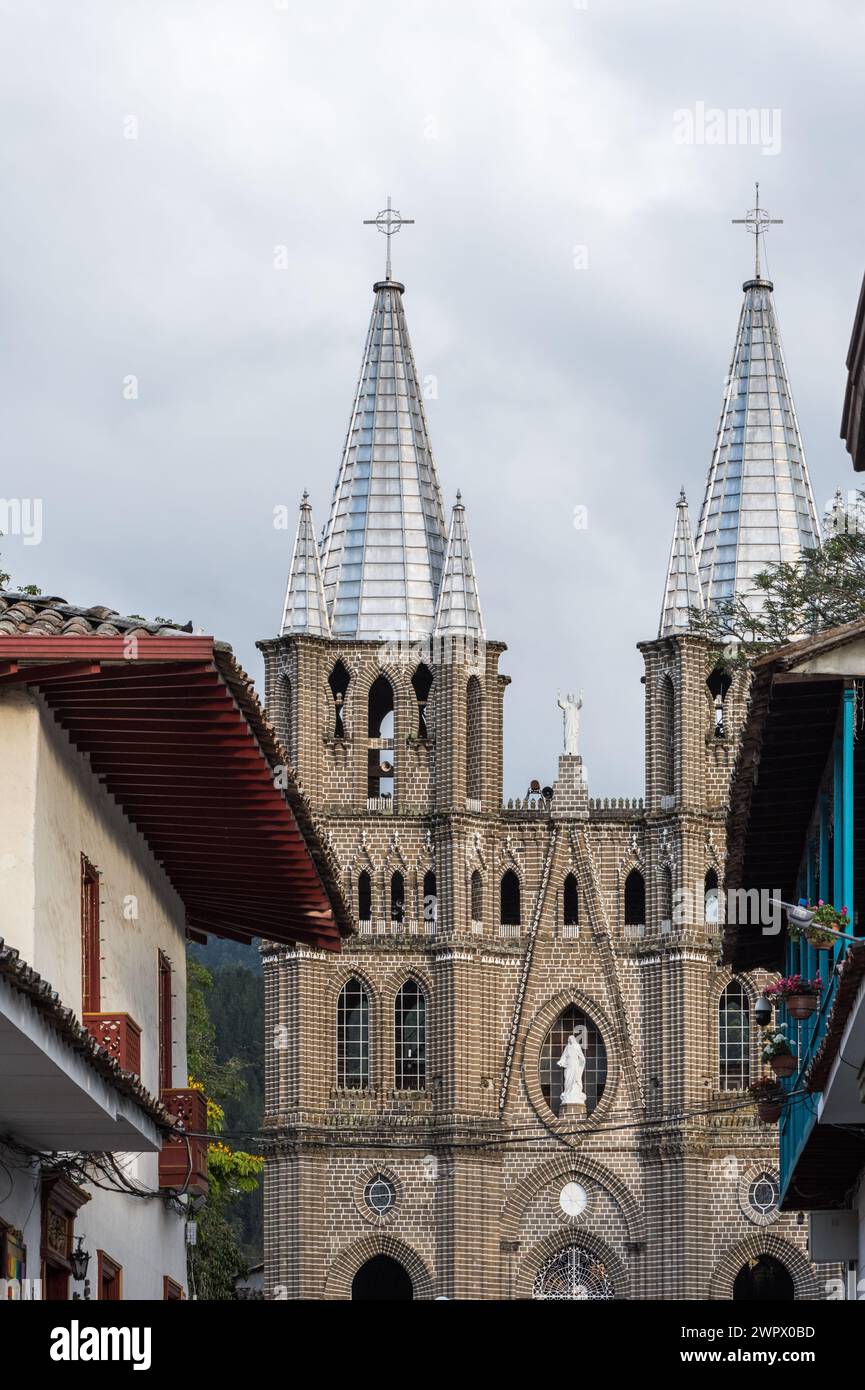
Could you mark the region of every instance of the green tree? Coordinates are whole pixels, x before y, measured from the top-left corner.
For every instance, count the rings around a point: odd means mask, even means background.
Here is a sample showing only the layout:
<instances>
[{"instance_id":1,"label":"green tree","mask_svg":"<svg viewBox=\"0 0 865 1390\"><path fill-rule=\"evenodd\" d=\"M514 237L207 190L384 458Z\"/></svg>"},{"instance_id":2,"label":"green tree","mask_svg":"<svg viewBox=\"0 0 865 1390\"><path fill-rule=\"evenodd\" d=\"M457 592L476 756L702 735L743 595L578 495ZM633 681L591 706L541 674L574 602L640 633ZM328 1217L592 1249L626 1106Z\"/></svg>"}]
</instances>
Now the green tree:
<instances>
[{"instance_id":1,"label":"green tree","mask_svg":"<svg viewBox=\"0 0 865 1390\"><path fill-rule=\"evenodd\" d=\"M240 1101L246 1090L245 1073L250 1063L237 1054L221 1062L211 994L214 989L214 976L198 962L188 959L187 1044L190 1084L203 1090L208 1097L208 1130L214 1137L208 1145L209 1196L197 1217L197 1243L190 1253L190 1278L199 1299L231 1300L234 1278L248 1269L233 1216L234 1206L258 1191L263 1167L262 1157L233 1149L219 1138L225 1126L225 1105Z\"/></svg>"},{"instance_id":2,"label":"green tree","mask_svg":"<svg viewBox=\"0 0 865 1390\"><path fill-rule=\"evenodd\" d=\"M739 594L714 603L710 610L691 609L691 630L728 648L735 643L739 659L746 659L763 649L865 617L865 493L859 491L850 506L845 506L839 492L824 519L824 544L802 552L797 560L775 564L756 576L753 584L763 600L755 613Z\"/></svg>"}]
</instances>

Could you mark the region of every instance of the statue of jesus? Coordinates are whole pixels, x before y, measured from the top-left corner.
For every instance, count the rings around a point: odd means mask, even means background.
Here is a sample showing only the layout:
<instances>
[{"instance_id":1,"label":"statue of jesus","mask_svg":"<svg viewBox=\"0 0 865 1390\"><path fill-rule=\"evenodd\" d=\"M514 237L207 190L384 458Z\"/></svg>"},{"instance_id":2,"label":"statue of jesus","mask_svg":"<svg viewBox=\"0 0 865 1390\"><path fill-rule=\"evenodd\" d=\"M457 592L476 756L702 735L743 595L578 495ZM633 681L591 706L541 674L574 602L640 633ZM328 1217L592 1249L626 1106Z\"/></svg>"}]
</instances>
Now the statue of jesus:
<instances>
[{"instance_id":1,"label":"statue of jesus","mask_svg":"<svg viewBox=\"0 0 865 1390\"><path fill-rule=\"evenodd\" d=\"M578 755L579 751L580 719L580 712L582 708L582 690L577 697L570 693L564 696L558 691L558 707L563 710L564 752L568 755Z\"/></svg>"},{"instance_id":2,"label":"statue of jesus","mask_svg":"<svg viewBox=\"0 0 865 1390\"><path fill-rule=\"evenodd\" d=\"M586 1028L580 1028L571 1034L557 1065L564 1070L561 1105L586 1104L586 1095L582 1084L586 1064L585 1045L587 1041Z\"/></svg>"}]
</instances>

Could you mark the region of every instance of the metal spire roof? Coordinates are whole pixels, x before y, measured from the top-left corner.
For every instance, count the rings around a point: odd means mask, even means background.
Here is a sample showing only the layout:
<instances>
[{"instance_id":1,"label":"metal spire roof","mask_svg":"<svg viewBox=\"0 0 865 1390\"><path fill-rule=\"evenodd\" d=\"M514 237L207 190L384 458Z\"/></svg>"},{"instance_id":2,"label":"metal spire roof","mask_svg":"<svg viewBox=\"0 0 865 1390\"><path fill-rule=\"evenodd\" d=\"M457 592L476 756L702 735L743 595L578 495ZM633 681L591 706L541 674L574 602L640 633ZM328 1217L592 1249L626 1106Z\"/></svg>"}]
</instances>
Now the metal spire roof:
<instances>
[{"instance_id":1,"label":"metal spire roof","mask_svg":"<svg viewBox=\"0 0 865 1390\"><path fill-rule=\"evenodd\" d=\"M754 576L772 564L796 559L803 550L820 544L820 530L772 298L773 284L759 273L759 238L772 219L758 206L743 220L757 238L756 276L743 284L744 296L698 531L696 545L700 581L706 606L739 593L756 612L762 601L753 584Z\"/></svg>"},{"instance_id":2,"label":"metal spire roof","mask_svg":"<svg viewBox=\"0 0 865 1390\"><path fill-rule=\"evenodd\" d=\"M698 575L696 557L685 490L682 488L676 507L676 515L658 636L662 638L680 634L688 630L690 623L690 609L695 608L703 609L703 598Z\"/></svg>"},{"instance_id":3,"label":"metal spire roof","mask_svg":"<svg viewBox=\"0 0 865 1390\"><path fill-rule=\"evenodd\" d=\"M298 526L290 569L281 631L282 635L293 634L308 634L321 637L330 637L330 632L311 506L308 500L308 493L304 491L300 507Z\"/></svg>"},{"instance_id":4,"label":"metal spire roof","mask_svg":"<svg viewBox=\"0 0 865 1390\"><path fill-rule=\"evenodd\" d=\"M322 548L324 591L334 637L413 640L432 633L446 541L442 502L402 300L404 285L387 278L374 286L375 298L355 400Z\"/></svg>"},{"instance_id":5,"label":"metal spire roof","mask_svg":"<svg viewBox=\"0 0 865 1390\"><path fill-rule=\"evenodd\" d=\"M453 510L444 568L435 616L435 637L460 636L484 640L485 634L474 566L464 508L459 490Z\"/></svg>"}]
</instances>

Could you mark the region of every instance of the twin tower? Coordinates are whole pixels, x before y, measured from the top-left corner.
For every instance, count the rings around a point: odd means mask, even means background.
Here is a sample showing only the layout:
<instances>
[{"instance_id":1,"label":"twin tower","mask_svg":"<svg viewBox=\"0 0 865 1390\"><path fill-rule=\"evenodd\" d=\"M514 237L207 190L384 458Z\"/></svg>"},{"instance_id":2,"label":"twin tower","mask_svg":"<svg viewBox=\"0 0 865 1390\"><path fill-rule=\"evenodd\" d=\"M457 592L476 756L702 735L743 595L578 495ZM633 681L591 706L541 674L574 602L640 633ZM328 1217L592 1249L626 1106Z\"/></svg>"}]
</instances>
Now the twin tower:
<instances>
[{"instance_id":1,"label":"twin tower","mask_svg":"<svg viewBox=\"0 0 865 1390\"><path fill-rule=\"evenodd\" d=\"M265 1287L273 1298L730 1298L757 1261L775 1261L796 1297L818 1297L820 1275L808 1264L798 1229L777 1211L776 1135L757 1120L746 1089L760 1068L752 1008L761 980L734 979L719 964L718 886L723 877L725 800L747 694L745 676L720 673L712 644L688 631L692 610L733 594L752 595L754 574L819 542L819 529L767 279L748 280L695 544L683 495L678 503L658 637L641 645L646 665L646 801L591 801L577 750L563 753L553 784L519 800L503 800L504 646L485 631L464 506L458 494L447 525L398 281L379 281L329 518L320 542L304 495L279 637L263 641L268 711L342 874L358 930L337 957L309 948L268 946L264 954L268 1048L266 1070ZM577 1069L582 1102L563 1104L563 1055L574 1037L582 1060Z\"/></svg>"}]
</instances>

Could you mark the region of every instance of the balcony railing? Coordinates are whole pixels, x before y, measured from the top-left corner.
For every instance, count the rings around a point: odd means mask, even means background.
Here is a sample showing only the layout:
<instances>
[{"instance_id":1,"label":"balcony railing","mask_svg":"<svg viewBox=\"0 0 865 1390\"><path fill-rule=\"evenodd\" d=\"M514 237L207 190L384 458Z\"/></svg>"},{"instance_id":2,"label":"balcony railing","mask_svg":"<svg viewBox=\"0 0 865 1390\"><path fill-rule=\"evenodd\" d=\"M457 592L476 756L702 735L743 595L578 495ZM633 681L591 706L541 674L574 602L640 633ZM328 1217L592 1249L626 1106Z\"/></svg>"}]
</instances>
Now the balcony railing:
<instances>
[{"instance_id":1,"label":"balcony railing","mask_svg":"<svg viewBox=\"0 0 865 1390\"><path fill-rule=\"evenodd\" d=\"M123 1070L139 1076L141 1071L140 1048L141 1028L127 1013L88 1012L83 1015L84 1026L100 1047L114 1059Z\"/></svg>"},{"instance_id":2,"label":"balcony railing","mask_svg":"<svg viewBox=\"0 0 865 1390\"><path fill-rule=\"evenodd\" d=\"M384 814L393 814L393 798L390 796L375 796L367 798L367 810Z\"/></svg>"},{"instance_id":3,"label":"balcony railing","mask_svg":"<svg viewBox=\"0 0 865 1390\"><path fill-rule=\"evenodd\" d=\"M499 936L505 938L519 938L520 934L520 925L517 923L499 923Z\"/></svg>"},{"instance_id":4,"label":"balcony railing","mask_svg":"<svg viewBox=\"0 0 865 1390\"><path fill-rule=\"evenodd\" d=\"M161 1091L161 1100L166 1109L180 1121L183 1133L174 1132L165 1138L159 1158L159 1188L169 1188L206 1194L208 1190L207 1163L207 1107L204 1093L196 1089L179 1088Z\"/></svg>"}]
</instances>

